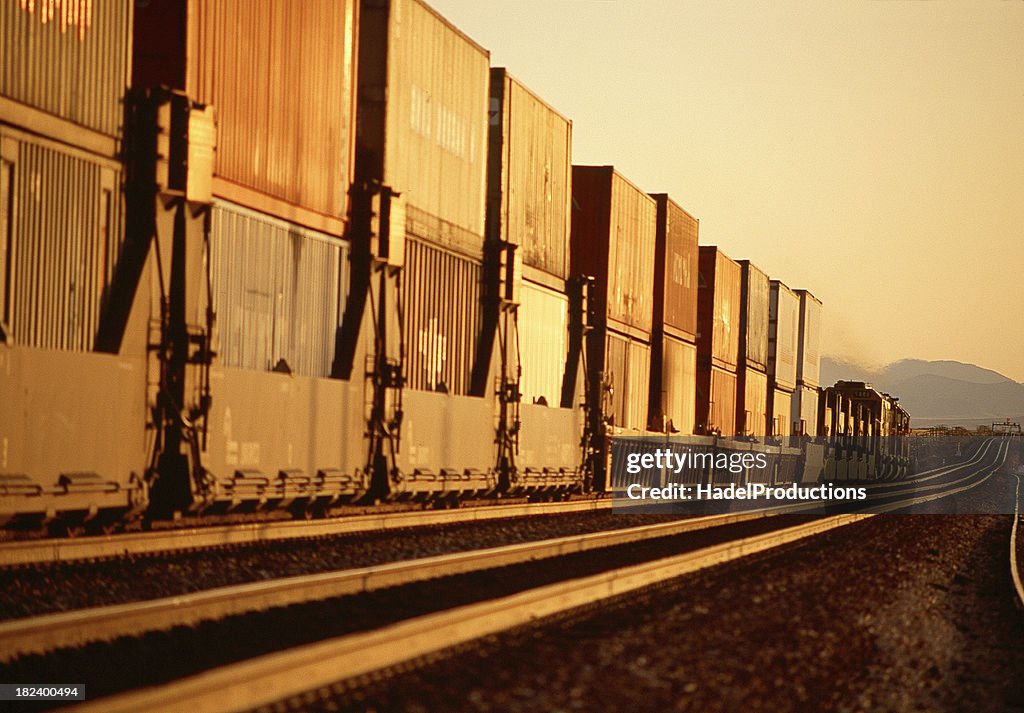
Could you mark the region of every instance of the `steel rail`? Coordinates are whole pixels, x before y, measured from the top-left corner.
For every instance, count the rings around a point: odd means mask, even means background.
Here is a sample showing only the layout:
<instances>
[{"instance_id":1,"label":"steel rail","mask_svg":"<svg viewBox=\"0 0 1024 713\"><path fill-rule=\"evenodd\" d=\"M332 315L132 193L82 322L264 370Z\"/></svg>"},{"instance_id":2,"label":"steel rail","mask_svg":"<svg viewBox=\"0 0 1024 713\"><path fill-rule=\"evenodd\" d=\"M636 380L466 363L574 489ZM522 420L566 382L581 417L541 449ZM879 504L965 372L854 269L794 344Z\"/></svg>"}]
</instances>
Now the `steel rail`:
<instances>
[{"instance_id":1,"label":"steel rail","mask_svg":"<svg viewBox=\"0 0 1024 713\"><path fill-rule=\"evenodd\" d=\"M373 671L384 669L463 643L688 574L712 566L768 550L868 518L870 514L836 516L679 555L528 590L513 595L410 619L373 631L349 635L223 667L160 686L141 689L93 701L74 708L77 713L198 710L209 711L234 711L267 705Z\"/></svg>"},{"instance_id":2,"label":"steel rail","mask_svg":"<svg viewBox=\"0 0 1024 713\"><path fill-rule=\"evenodd\" d=\"M1020 504L1021 476L1014 474L1017 480L1017 484L1015 492L1015 505L1013 525L1011 529L1010 544L1010 563L1011 575L1016 595L1016 603L1020 606L1024 606L1024 583L1022 583L1018 561L1016 544L1020 518Z\"/></svg>"},{"instance_id":3,"label":"steel rail","mask_svg":"<svg viewBox=\"0 0 1024 713\"><path fill-rule=\"evenodd\" d=\"M228 586L182 595L101 607L95 607L0 622L0 662L11 661L19 656L183 626L280 607L366 592L427 580L665 537L767 517L773 513L728 513L623 529L569 536L311 575L304 575Z\"/></svg>"},{"instance_id":4,"label":"steel rail","mask_svg":"<svg viewBox=\"0 0 1024 713\"><path fill-rule=\"evenodd\" d=\"M52 538L0 544L0 566L62 562L262 543L292 539L324 537L499 519L552 514L567 514L611 509L613 501L608 498L558 503L523 503L512 505L494 505L450 510L408 511L346 516L326 520L273 522L191 528L116 535L75 538Z\"/></svg>"}]
</instances>

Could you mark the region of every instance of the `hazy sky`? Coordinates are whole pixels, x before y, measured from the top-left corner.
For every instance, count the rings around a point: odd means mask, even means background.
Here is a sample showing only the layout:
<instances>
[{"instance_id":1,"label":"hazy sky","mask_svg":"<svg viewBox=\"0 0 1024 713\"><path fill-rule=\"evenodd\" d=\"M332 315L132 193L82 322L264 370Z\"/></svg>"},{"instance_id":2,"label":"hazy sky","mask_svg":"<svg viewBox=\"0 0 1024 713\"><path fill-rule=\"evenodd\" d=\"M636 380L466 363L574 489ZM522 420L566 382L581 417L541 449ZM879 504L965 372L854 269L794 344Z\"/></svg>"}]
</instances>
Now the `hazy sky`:
<instances>
[{"instance_id":1,"label":"hazy sky","mask_svg":"<svg viewBox=\"0 0 1024 713\"><path fill-rule=\"evenodd\" d=\"M492 65L504 66L574 122L574 163L613 164L647 192L667 192L699 219L701 244L717 244L734 259L748 258L792 287L809 289L824 301L826 353L875 364L905 357L970 361L1024 380L1024 0L789 2L646 0L433 0L431 5L492 53Z\"/></svg>"}]
</instances>

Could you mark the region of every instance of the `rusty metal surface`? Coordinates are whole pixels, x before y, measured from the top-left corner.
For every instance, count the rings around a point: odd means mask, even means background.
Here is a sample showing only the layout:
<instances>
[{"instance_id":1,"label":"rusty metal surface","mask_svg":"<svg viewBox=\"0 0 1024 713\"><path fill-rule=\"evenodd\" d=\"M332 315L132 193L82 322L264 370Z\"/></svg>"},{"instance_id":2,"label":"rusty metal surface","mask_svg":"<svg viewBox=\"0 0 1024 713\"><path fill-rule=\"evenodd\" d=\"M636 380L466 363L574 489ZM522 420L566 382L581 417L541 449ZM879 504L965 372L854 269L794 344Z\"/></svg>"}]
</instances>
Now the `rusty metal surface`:
<instances>
[{"instance_id":1,"label":"rusty metal surface","mask_svg":"<svg viewBox=\"0 0 1024 713\"><path fill-rule=\"evenodd\" d=\"M115 0L98 0L86 2L27 2L23 0L8 0L0 4L0 95L109 136L118 136L122 133L123 115L122 99L129 82L132 16L134 3Z\"/></svg>"},{"instance_id":2,"label":"rusty metal surface","mask_svg":"<svg viewBox=\"0 0 1024 713\"><path fill-rule=\"evenodd\" d=\"M9 188L10 228L8 260L9 327L17 344L58 349L86 351L93 347L104 291L112 278L123 233L123 203L120 188L120 172L107 162L90 160L80 153L60 151L40 142L13 139L0 133Z\"/></svg>"},{"instance_id":3,"label":"rusty metal surface","mask_svg":"<svg viewBox=\"0 0 1024 713\"><path fill-rule=\"evenodd\" d=\"M557 112L501 67L491 70L489 181L490 238L504 240L516 244L523 263L564 279L568 275L571 186L571 142L572 122Z\"/></svg>"},{"instance_id":4,"label":"rusty metal surface","mask_svg":"<svg viewBox=\"0 0 1024 713\"><path fill-rule=\"evenodd\" d=\"M291 373L309 376L326 376L330 374L341 307L348 289L348 243L220 200L213 209L210 238L212 287L218 327L220 364L250 369L271 370L283 359Z\"/></svg>"},{"instance_id":5,"label":"rusty metal surface","mask_svg":"<svg viewBox=\"0 0 1024 713\"><path fill-rule=\"evenodd\" d=\"M409 240L406 247L406 266L403 280L404 328L407 385L413 389L460 394L469 393L471 371L482 320L481 295L482 272L480 263L415 240Z\"/></svg>"},{"instance_id":6,"label":"rusty metal surface","mask_svg":"<svg viewBox=\"0 0 1024 713\"><path fill-rule=\"evenodd\" d=\"M742 270L741 321L741 361L754 366L763 371L767 368L768 356L770 281L767 274L749 261L739 261Z\"/></svg>"},{"instance_id":7,"label":"rusty metal surface","mask_svg":"<svg viewBox=\"0 0 1024 713\"><path fill-rule=\"evenodd\" d=\"M698 274L698 237L699 221L664 194L653 194L657 207L657 219L655 265L654 322L656 326L663 323L680 331L680 336L694 340L697 330Z\"/></svg>"},{"instance_id":8,"label":"rusty metal surface","mask_svg":"<svg viewBox=\"0 0 1024 713\"><path fill-rule=\"evenodd\" d=\"M598 309L616 328L649 335L653 325L653 298L656 207L655 201L623 177L610 166L573 166L572 273L576 275L590 275L596 278Z\"/></svg>"},{"instance_id":9,"label":"rusty metal surface","mask_svg":"<svg viewBox=\"0 0 1024 713\"><path fill-rule=\"evenodd\" d=\"M799 335L799 343L797 363L797 383L813 387L820 385L820 347L822 308L822 302L805 290L795 290L800 302Z\"/></svg>"},{"instance_id":10,"label":"rusty metal surface","mask_svg":"<svg viewBox=\"0 0 1024 713\"><path fill-rule=\"evenodd\" d=\"M186 2L155 0L137 7L135 29L134 83L138 86L164 84L186 90L193 99L216 107L217 143L214 191L285 219L295 218L290 207L296 206L339 219L346 215L348 188L353 173L357 0L318 0L296 3L280 0L252 3L241 0L190 0Z\"/></svg>"},{"instance_id":11,"label":"rusty metal surface","mask_svg":"<svg viewBox=\"0 0 1024 713\"><path fill-rule=\"evenodd\" d=\"M361 177L379 179L402 193L407 202L407 225L410 235L479 257L483 241L486 191L489 91L489 54L420 0L388 0L362 6L360 22L358 162L357 172Z\"/></svg>"},{"instance_id":12,"label":"rusty metal surface","mask_svg":"<svg viewBox=\"0 0 1024 713\"><path fill-rule=\"evenodd\" d=\"M795 388L797 380L797 367L799 336L799 322L800 306L799 297L783 283L773 279L770 284L770 301L768 373L772 380L772 387L791 391Z\"/></svg>"}]
</instances>

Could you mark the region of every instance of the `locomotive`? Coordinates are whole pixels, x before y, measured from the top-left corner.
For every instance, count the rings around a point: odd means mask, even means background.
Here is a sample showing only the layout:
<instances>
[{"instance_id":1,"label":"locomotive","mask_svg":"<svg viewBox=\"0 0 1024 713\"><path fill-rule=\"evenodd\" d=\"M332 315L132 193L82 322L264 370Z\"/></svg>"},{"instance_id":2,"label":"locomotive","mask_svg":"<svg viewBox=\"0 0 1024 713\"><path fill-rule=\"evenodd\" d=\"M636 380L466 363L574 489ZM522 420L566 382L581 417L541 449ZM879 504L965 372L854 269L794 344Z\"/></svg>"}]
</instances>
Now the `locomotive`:
<instances>
[{"instance_id":1,"label":"locomotive","mask_svg":"<svg viewBox=\"0 0 1024 713\"><path fill-rule=\"evenodd\" d=\"M821 302L698 242L698 221L665 194L647 194L609 166L572 166L572 123L503 68L491 68L489 53L420 0L203 1L158 0L142 3L101 0L93 4L6 2L1 9L0 84L0 519L9 527L47 526L56 531L111 528L137 519L272 511L317 517L347 504L412 501L452 504L468 498L507 496L550 498L611 491L618 483L609 443L615 436L689 435L710 449L760 450L778 457L775 479L898 477L908 464L896 440L908 435L905 411L864 405L845 388L822 391L817 383ZM884 448L879 464L854 471L825 466ZM839 450L813 445L818 434L845 438Z\"/></svg>"}]
</instances>

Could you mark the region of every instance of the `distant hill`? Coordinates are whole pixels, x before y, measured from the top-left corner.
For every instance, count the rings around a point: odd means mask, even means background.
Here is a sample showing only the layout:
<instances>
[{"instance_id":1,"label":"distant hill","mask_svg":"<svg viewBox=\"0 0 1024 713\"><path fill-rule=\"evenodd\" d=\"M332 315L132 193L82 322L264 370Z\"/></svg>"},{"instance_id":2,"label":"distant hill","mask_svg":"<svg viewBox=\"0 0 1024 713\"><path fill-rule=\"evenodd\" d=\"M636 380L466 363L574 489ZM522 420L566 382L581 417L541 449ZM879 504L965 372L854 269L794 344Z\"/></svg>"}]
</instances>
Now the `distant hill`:
<instances>
[{"instance_id":1,"label":"distant hill","mask_svg":"<svg viewBox=\"0 0 1024 713\"><path fill-rule=\"evenodd\" d=\"M902 405L910 412L914 427L940 424L974 426L1000 421L1008 417L1019 423L1024 415L1024 385L994 371L970 364L953 361L929 361L914 359L904 359L877 369L872 369L824 356L821 363L821 382L829 385L838 380L864 381L899 398Z\"/></svg>"}]
</instances>

